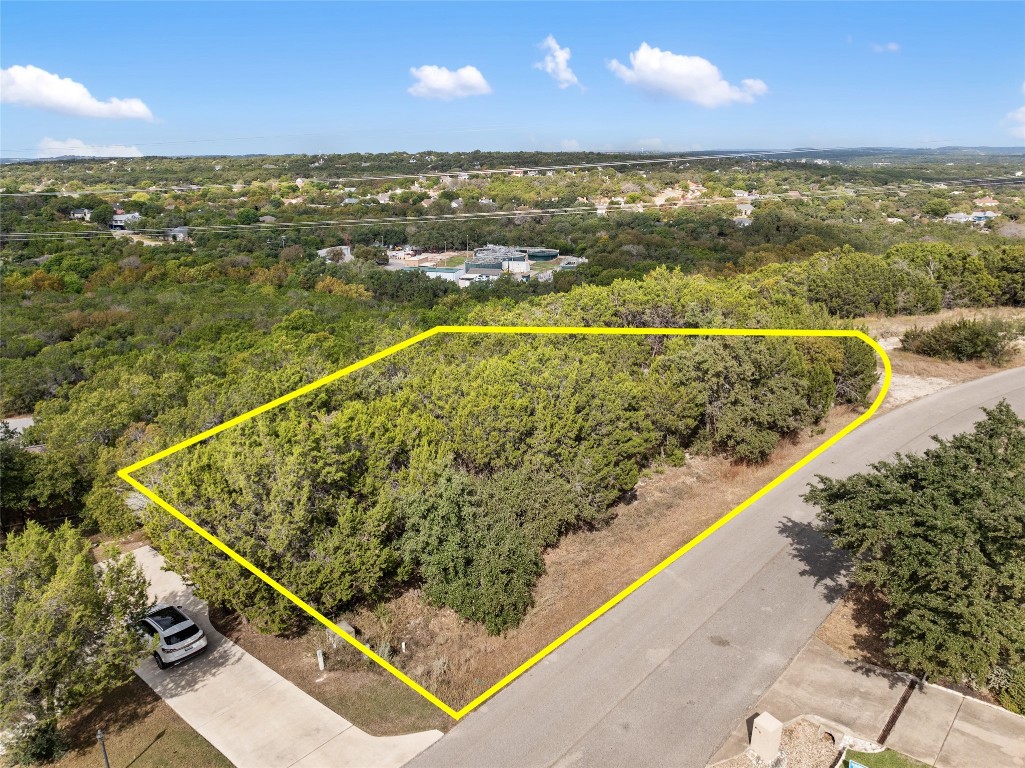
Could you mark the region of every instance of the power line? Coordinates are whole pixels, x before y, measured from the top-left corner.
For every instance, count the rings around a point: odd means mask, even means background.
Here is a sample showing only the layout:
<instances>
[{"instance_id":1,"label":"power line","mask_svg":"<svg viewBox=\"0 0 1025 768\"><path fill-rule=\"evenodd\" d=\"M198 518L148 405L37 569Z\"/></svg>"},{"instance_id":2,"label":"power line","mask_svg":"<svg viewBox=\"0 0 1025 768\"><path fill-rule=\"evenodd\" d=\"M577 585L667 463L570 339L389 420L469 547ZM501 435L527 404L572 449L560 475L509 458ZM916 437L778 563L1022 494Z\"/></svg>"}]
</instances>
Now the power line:
<instances>
[{"instance_id":1,"label":"power line","mask_svg":"<svg viewBox=\"0 0 1025 768\"><path fill-rule=\"evenodd\" d=\"M784 155L834 152L839 151L856 151L867 148L836 148L789 150L769 150L757 152L734 152L718 154L665 157L631 160L530 167L515 167L499 169L462 169L424 173L322 178L309 178L304 180L313 183L324 183L399 180L442 177L454 175L483 176L533 172L630 166L714 159L743 159ZM220 183L204 185L189 185L188 189L176 190L174 185L161 187L85 190L70 192L0 193L0 197L47 196L79 196L83 194L123 194L140 192L193 191L217 188L234 188L234 184Z\"/></svg>"},{"instance_id":2,"label":"power line","mask_svg":"<svg viewBox=\"0 0 1025 768\"><path fill-rule=\"evenodd\" d=\"M380 225L429 223L483 220L499 220L524 216L594 215L603 209L607 212L649 212L647 211L735 204L746 198L715 198L717 199L656 203L618 203L599 206L590 204L558 208L533 208L510 211L487 211L459 214L426 214L414 217L404 216L349 218L309 221L244 224L188 225L189 232L209 232L214 233L276 231L300 231L312 229L360 227ZM4 237L16 241L119 237L113 230L69 232L21 232L3 233ZM802 194L800 198L791 198L784 194L758 195L758 200L836 199L846 197L852 192L883 192L917 187L921 183L881 187L847 187L843 191ZM131 234L143 236L164 236L171 227L130 230ZM1007 177L1011 183L1025 184L1025 178ZM960 184L948 181L952 187Z\"/></svg>"}]
</instances>

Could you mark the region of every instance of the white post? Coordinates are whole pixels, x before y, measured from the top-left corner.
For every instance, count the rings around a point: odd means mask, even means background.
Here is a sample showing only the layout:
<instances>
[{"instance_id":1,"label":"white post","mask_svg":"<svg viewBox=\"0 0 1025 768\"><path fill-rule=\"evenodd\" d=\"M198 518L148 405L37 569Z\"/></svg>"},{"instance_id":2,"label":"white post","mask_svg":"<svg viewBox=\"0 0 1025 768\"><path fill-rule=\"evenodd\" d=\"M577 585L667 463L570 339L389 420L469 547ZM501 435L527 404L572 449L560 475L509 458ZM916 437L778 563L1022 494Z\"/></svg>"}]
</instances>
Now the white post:
<instances>
[{"instance_id":1,"label":"white post","mask_svg":"<svg viewBox=\"0 0 1025 768\"><path fill-rule=\"evenodd\" d=\"M770 763L776 759L779 753L783 726L781 722L769 713L765 712L756 717L753 724L751 739L751 749L759 759L765 763Z\"/></svg>"}]
</instances>

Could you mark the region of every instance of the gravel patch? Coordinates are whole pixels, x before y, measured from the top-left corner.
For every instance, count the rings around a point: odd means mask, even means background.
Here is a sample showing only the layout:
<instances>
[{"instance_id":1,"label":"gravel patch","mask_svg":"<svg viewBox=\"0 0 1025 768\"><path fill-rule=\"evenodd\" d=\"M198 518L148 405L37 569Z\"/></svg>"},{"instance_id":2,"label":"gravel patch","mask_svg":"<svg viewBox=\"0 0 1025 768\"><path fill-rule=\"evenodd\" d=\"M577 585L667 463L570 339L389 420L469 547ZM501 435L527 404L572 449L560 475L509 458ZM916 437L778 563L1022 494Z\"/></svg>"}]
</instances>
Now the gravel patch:
<instances>
[{"instance_id":1,"label":"gravel patch","mask_svg":"<svg viewBox=\"0 0 1025 768\"><path fill-rule=\"evenodd\" d=\"M783 729L780 749L784 759L771 764L775 768L831 768L839 750L831 737L825 734L820 735L818 725L808 720L800 719ZM715 764L713 768L767 768L767 764L760 762L745 753Z\"/></svg>"}]
</instances>

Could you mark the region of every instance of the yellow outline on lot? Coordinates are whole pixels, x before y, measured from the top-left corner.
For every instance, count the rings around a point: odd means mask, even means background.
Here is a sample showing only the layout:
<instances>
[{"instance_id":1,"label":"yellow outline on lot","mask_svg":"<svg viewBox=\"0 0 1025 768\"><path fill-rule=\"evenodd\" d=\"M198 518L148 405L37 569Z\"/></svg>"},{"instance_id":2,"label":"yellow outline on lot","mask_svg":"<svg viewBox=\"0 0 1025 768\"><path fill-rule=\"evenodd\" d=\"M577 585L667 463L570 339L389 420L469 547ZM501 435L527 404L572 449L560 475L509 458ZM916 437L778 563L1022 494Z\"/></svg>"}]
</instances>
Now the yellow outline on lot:
<instances>
[{"instance_id":1,"label":"yellow outline on lot","mask_svg":"<svg viewBox=\"0 0 1025 768\"><path fill-rule=\"evenodd\" d=\"M641 328L492 326L437 326L205 431L198 434L118 471L118 475L145 496L261 579L321 623L456 720L467 714L616 605L793 474L867 421L881 405L889 388L892 376L892 367L885 350L873 339L861 331L830 329ZM883 364L884 376L879 393L863 414L700 533L679 549L591 613L460 709L454 709L383 658L339 628L336 624L189 518L133 477L132 473L263 413L336 381L371 364L437 335L485 333L496 334L713 336L798 337L856 338L868 344L879 356Z\"/></svg>"}]
</instances>

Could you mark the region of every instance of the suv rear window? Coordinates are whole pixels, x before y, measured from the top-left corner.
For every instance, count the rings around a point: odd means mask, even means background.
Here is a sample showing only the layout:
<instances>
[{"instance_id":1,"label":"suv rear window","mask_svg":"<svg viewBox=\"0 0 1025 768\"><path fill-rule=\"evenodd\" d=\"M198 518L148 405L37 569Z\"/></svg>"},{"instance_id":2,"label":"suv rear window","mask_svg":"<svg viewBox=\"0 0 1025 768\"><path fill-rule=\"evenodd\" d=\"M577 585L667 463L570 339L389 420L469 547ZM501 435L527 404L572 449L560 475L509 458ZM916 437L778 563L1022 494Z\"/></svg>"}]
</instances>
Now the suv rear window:
<instances>
[{"instance_id":1,"label":"suv rear window","mask_svg":"<svg viewBox=\"0 0 1025 768\"><path fill-rule=\"evenodd\" d=\"M172 607L167 607L152 613L148 614L147 618L154 622L161 630L165 630L171 627L190 620L186 616L176 609Z\"/></svg>"},{"instance_id":2,"label":"suv rear window","mask_svg":"<svg viewBox=\"0 0 1025 768\"><path fill-rule=\"evenodd\" d=\"M164 641L164 645L175 645L185 641L192 637L197 636L201 631L199 627L195 625L193 625L173 634L165 636Z\"/></svg>"}]
</instances>

